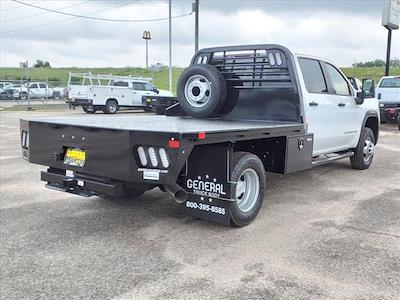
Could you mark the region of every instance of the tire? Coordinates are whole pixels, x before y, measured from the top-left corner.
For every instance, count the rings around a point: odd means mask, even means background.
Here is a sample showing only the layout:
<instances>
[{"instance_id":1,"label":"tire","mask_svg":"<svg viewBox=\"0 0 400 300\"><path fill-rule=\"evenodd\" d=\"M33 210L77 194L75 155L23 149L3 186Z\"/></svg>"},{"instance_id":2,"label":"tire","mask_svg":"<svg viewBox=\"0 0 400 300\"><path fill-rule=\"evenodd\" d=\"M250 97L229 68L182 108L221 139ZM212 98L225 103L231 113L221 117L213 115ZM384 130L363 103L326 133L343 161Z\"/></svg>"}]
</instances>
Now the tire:
<instances>
[{"instance_id":1,"label":"tire","mask_svg":"<svg viewBox=\"0 0 400 300\"><path fill-rule=\"evenodd\" d=\"M21 100L27 100L27 93L25 92L23 92L19 94L20 101Z\"/></svg>"},{"instance_id":2,"label":"tire","mask_svg":"<svg viewBox=\"0 0 400 300\"><path fill-rule=\"evenodd\" d=\"M57 100L60 99L61 95L60 92L56 91L54 91L50 98Z\"/></svg>"},{"instance_id":3,"label":"tire","mask_svg":"<svg viewBox=\"0 0 400 300\"><path fill-rule=\"evenodd\" d=\"M232 181L237 183L233 189L232 194L235 197L236 201L232 203L230 211L231 215L231 226L240 227L247 225L252 222L260 211L263 201L266 185L266 178L264 166L260 159L256 155L245 152L237 152L233 154L232 173ZM245 185L240 186L240 182L245 182Z\"/></svg>"},{"instance_id":4,"label":"tire","mask_svg":"<svg viewBox=\"0 0 400 300\"><path fill-rule=\"evenodd\" d=\"M106 104L103 109L104 113L109 114L115 114L119 109L118 102L116 100L110 99L111 100L107 100Z\"/></svg>"},{"instance_id":5,"label":"tire","mask_svg":"<svg viewBox=\"0 0 400 300\"><path fill-rule=\"evenodd\" d=\"M160 115L165 115L165 113L166 109L162 107L158 106L156 106L154 110L155 114Z\"/></svg>"},{"instance_id":6,"label":"tire","mask_svg":"<svg viewBox=\"0 0 400 300\"><path fill-rule=\"evenodd\" d=\"M355 169L364 170L369 168L372 162L374 154L375 138L373 131L369 127L364 127L361 133L359 142L357 146L354 150L354 155L350 157L351 166Z\"/></svg>"},{"instance_id":7,"label":"tire","mask_svg":"<svg viewBox=\"0 0 400 300\"><path fill-rule=\"evenodd\" d=\"M223 76L216 67L206 64L196 64L190 66L183 71L178 81L177 92L177 97L181 107L185 113L191 116L200 118L216 116L218 112L225 102L227 93L227 89L225 80Z\"/></svg>"},{"instance_id":8,"label":"tire","mask_svg":"<svg viewBox=\"0 0 400 300\"><path fill-rule=\"evenodd\" d=\"M92 114L96 112L98 110L93 106L87 105L83 105L82 108L85 113Z\"/></svg>"}]
</instances>

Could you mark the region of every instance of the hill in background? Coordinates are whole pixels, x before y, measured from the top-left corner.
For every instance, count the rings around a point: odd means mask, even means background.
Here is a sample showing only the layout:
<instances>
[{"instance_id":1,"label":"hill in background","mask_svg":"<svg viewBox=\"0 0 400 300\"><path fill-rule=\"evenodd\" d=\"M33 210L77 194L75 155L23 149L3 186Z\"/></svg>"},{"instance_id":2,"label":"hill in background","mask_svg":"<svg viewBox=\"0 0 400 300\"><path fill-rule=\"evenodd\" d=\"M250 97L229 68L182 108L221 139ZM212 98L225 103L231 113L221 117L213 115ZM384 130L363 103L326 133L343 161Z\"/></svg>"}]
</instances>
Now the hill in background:
<instances>
[{"instance_id":1,"label":"hill in background","mask_svg":"<svg viewBox=\"0 0 400 300\"><path fill-rule=\"evenodd\" d=\"M29 76L32 81L49 81L50 86L66 86L69 72L76 72L80 73L85 72L91 72L94 74L109 74L125 76L129 75L149 77L153 77L153 82L159 89L168 89L168 69L164 68L157 72L153 72L149 69L125 67L127 68L33 68L29 69ZM359 68L341 68L346 76L354 76L361 79L367 77L371 77L377 83L384 74L384 67L361 67ZM0 80L20 80L24 73L22 69L16 68L0 68ZM173 68L173 89L175 93L178 78L183 69L181 68ZM391 75L400 75L400 68L391 68Z\"/></svg>"}]
</instances>

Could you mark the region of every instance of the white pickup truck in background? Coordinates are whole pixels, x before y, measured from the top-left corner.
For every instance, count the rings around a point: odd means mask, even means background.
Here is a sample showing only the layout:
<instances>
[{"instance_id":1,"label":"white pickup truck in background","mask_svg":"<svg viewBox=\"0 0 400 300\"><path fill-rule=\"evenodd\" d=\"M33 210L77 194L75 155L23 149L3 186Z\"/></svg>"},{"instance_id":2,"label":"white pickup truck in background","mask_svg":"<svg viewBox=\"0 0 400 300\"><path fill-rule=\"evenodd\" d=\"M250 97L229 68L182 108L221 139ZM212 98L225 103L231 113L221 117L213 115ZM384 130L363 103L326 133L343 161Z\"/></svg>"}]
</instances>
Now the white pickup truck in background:
<instances>
[{"instance_id":1,"label":"white pickup truck in background","mask_svg":"<svg viewBox=\"0 0 400 300\"><path fill-rule=\"evenodd\" d=\"M380 80L377 86L376 91L377 98L379 102L381 121L382 123L393 122L397 121L397 116L400 112L400 76L383 76Z\"/></svg>"},{"instance_id":2,"label":"white pickup truck in background","mask_svg":"<svg viewBox=\"0 0 400 300\"><path fill-rule=\"evenodd\" d=\"M117 112L121 107L126 108L147 108L146 102L143 101L143 96L152 96L173 97L172 92L158 89L150 82L151 78L127 76L99 75L95 75L88 73L84 74L74 73L70 73L68 84L68 88L69 96L68 103L75 108L77 106L82 106L83 110L88 113L93 113L101 109L105 113L112 114Z\"/></svg>"},{"instance_id":3,"label":"white pickup truck in background","mask_svg":"<svg viewBox=\"0 0 400 300\"><path fill-rule=\"evenodd\" d=\"M13 99L17 99L24 100L28 99L28 94L30 99L34 99L49 98L57 99L64 96L64 87L55 88L49 87L46 82L28 82L30 83L19 84L8 86L7 89L12 89L13 91L11 96Z\"/></svg>"}]
</instances>

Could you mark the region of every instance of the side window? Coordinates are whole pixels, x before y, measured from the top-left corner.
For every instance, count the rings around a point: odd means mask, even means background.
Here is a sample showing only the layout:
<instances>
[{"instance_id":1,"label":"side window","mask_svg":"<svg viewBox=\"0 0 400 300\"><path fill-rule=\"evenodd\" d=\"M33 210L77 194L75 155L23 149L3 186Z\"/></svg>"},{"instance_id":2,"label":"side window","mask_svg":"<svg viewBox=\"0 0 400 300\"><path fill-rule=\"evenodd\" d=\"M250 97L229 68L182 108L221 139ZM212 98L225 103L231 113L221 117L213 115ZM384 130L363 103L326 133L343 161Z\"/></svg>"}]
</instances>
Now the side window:
<instances>
[{"instance_id":1,"label":"side window","mask_svg":"<svg viewBox=\"0 0 400 300\"><path fill-rule=\"evenodd\" d=\"M319 61L313 59L299 58L299 62L304 79L307 90L310 93L327 93L327 86L325 80Z\"/></svg>"},{"instance_id":2,"label":"side window","mask_svg":"<svg viewBox=\"0 0 400 300\"><path fill-rule=\"evenodd\" d=\"M44 84L39 84L39 87L42 88L46 89L46 85Z\"/></svg>"},{"instance_id":3,"label":"side window","mask_svg":"<svg viewBox=\"0 0 400 300\"><path fill-rule=\"evenodd\" d=\"M143 83L137 82L132 82L132 86L134 90L145 90L145 87Z\"/></svg>"},{"instance_id":4,"label":"side window","mask_svg":"<svg viewBox=\"0 0 400 300\"><path fill-rule=\"evenodd\" d=\"M145 86L145 90L148 91L153 91L154 89L154 87L150 84L146 83Z\"/></svg>"},{"instance_id":5,"label":"side window","mask_svg":"<svg viewBox=\"0 0 400 300\"><path fill-rule=\"evenodd\" d=\"M120 81L115 81L113 84L115 86L126 87L130 86L128 84L128 82Z\"/></svg>"},{"instance_id":6,"label":"side window","mask_svg":"<svg viewBox=\"0 0 400 300\"><path fill-rule=\"evenodd\" d=\"M340 95L351 95L349 87L345 79L342 75L335 67L330 64L326 63L326 66L329 78L331 79L332 86L334 90L334 93Z\"/></svg>"},{"instance_id":7,"label":"side window","mask_svg":"<svg viewBox=\"0 0 400 300\"><path fill-rule=\"evenodd\" d=\"M38 88L38 85L37 84L34 84L30 85L30 87L31 89L36 88Z\"/></svg>"}]
</instances>

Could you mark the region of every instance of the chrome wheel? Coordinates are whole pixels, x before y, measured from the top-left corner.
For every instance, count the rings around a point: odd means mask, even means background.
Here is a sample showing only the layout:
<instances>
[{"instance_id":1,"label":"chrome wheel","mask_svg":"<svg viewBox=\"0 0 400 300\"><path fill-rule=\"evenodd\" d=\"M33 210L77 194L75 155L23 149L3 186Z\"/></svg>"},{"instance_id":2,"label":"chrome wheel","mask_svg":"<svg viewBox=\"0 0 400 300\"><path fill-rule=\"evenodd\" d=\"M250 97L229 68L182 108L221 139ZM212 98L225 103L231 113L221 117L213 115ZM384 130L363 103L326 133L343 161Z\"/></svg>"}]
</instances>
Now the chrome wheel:
<instances>
[{"instance_id":1,"label":"chrome wheel","mask_svg":"<svg viewBox=\"0 0 400 300\"><path fill-rule=\"evenodd\" d=\"M373 157L374 153L374 144L371 139L372 138L368 137L367 138L365 141L363 149L363 158L365 162L367 162Z\"/></svg>"},{"instance_id":2,"label":"chrome wheel","mask_svg":"<svg viewBox=\"0 0 400 300\"><path fill-rule=\"evenodd\" d=\"M200 75L193 75L186 82L184 90L185 96L190 105L194 107L203 107L209 102L211 94L211 83L204 76Z\"/></svg>"},{"instance_id":3,"label":"chrome wheel","mask_svg":"<svg viewBox=\"0 0 400 300\"><path fill-rule=\"evenodd\" d=\"M260 183L258 174L252 169L245 169L241 174L237 183L236 190L236 200L238 208L243 212L249 212L253 208L257 201L259 195Z\"/></svg>"}]
</instances>

